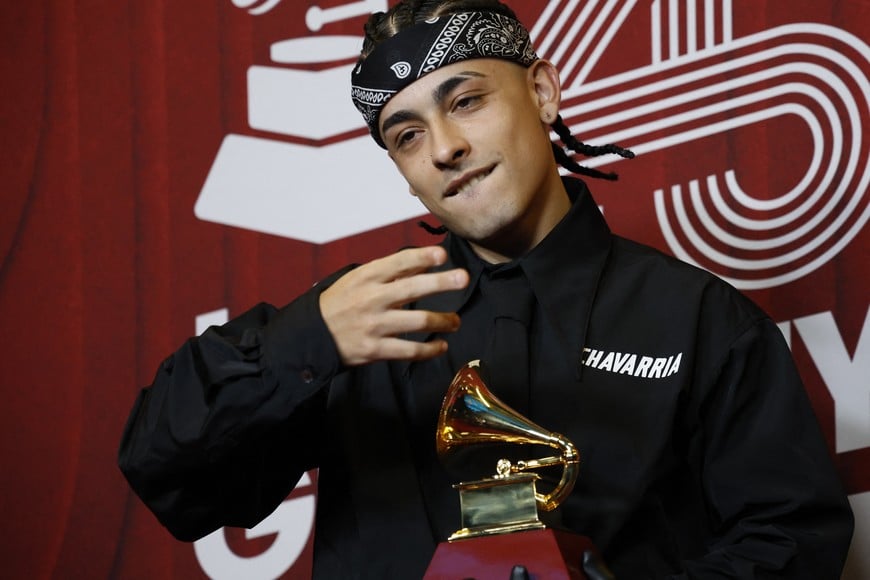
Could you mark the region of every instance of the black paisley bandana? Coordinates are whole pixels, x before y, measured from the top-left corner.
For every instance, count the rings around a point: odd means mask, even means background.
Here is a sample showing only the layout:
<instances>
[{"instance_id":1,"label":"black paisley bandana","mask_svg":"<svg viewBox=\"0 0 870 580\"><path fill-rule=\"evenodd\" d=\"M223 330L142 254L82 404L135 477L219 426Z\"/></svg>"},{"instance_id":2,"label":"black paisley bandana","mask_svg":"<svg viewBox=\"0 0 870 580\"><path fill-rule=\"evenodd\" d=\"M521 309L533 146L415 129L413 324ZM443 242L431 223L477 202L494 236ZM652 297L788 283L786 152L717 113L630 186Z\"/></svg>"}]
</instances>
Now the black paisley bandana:
<instances>
[{"instance_id":1,"label":"black paisley bandana","mask_svg":"<svg viewBox=\"0 0 870 580\"><path fill-rule=\"evenodd\" d=\"M382 147L386 148L379 132L379 118L382 109L391 97L418 79L443 66L474 58L497 58L511 61L527 67L537 60L528 32L519 21L506 16L489 12L461 12L429 20L406 29L378 45L366 59L357 64L352 74L351 96L355 106L361 112L374 140Z\"/></svg>"}]
</instances>

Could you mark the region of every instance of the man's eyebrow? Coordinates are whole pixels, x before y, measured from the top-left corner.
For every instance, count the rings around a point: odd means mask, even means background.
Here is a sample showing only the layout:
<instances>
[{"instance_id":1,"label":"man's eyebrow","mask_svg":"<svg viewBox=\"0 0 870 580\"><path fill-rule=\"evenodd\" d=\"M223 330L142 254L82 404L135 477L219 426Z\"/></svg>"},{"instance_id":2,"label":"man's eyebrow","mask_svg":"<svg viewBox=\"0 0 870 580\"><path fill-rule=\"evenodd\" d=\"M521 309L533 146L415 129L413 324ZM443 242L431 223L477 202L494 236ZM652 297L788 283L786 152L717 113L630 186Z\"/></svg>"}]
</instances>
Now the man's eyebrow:
<instances>
[{"instance_id":1,"label":"man's eyebrow","mask_svg":"<svg viewBox=\"0 0 870 580\"><path fill-rule=\"evenodd\" d=\"M473 77L484 77L487 75L474 71L464 71L447 79L435 88L432 92L432 98L435 103L441 103L454 89ZM381 131L382 135L386 135L387 131L393 126L408 120L414 120L419 119L419 115L409 110L400 110L391 115L383 121Z\"/></svg>"},{"instance_id":2,"label":"man's eyebrow","mask_svg":"<svg viewBox=\"0 0 870 580\"><path fill-rule=\"evenodd\" d=\"M484 77L487 75L474 71L464 71L454 76L449 78L436 87L431 94L435 103L441 103L455 88L473 77Z\"/></svg>"},{"instance_id":3,"label":"man's eyebrow","mask_svg":"<svg viewBox=\"0 0 870 580\"><path fill-rule=\"evenodd\" d=\"M408 110L400 110L391 115L386 119L383 122L381 130L381 134L385 136L390 128L393 126L409 120L418 120L420 116Z\"/></svg>"}]
</instances>

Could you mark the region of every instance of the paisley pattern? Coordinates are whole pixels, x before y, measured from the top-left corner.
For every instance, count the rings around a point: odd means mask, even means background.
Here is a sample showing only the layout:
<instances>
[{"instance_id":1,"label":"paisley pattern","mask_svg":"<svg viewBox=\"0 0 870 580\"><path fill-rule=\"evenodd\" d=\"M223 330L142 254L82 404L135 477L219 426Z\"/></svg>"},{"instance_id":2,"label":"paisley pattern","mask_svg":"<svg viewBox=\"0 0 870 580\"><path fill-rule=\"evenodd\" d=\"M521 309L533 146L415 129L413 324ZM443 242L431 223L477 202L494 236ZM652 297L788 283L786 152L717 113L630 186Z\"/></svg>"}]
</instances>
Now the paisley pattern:
<instances>
[{"instance_id":1,"label":"paisley pattern","mask_svg":"<svg viewBox=\"0 0 870 580\"><path fill-rule=\"evenodd\" d=\"M381 147L385 147L378 130L380 112L391 97L416 80L443 66L474 58L498 58L529 66L538 58L531 43L528 32L519 21L503 15L487 12L463 12L429 20L406 29L380 44L367 58L359 61L352 74L351 97L375 140Z\"/></svg>"}]
</instances>

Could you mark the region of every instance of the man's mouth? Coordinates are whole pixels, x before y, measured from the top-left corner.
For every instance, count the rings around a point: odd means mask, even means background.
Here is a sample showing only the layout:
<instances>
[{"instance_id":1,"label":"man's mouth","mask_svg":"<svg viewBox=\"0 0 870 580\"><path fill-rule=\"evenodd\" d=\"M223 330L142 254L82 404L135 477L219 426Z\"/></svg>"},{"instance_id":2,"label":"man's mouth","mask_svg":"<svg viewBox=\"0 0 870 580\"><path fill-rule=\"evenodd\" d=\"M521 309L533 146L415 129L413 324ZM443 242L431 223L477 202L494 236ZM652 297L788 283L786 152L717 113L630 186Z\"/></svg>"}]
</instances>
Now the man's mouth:
<instances>
[{"instance_id":1,"label":"man's mouth","mask_svg":"<svg viewBox=\"0 0 870 580\"><path fill-rule=\"evenodd\" d=\"M492 173L494 167L488 167L483 169L474 171L462 176L450 184L444 197L452 197L456 195L461 195L469 192L483 180Z\"/></svg>"}]
</instances>

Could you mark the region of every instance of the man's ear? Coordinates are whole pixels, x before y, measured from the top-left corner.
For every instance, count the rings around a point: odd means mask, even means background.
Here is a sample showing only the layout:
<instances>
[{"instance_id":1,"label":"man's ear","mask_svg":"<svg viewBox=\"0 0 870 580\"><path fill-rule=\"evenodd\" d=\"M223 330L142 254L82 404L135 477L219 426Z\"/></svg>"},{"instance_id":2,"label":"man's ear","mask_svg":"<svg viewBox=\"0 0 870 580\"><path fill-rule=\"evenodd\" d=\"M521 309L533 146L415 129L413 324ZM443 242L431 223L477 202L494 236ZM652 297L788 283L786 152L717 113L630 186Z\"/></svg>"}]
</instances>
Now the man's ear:
<instances>
[{"instance_id":1,"label":"man's ear","mask_svg":"<svg viewBox=\"0 0 870 580\"><path fill-rule=\"evenodd\" d=\"M546 60L540 59L529 67L527 72L530 83L533 88L536 101L540 114L541 120L550 125L555 119L561 103L561 83L558 71L554 65Z\"/></svg>"}]
</instances>

